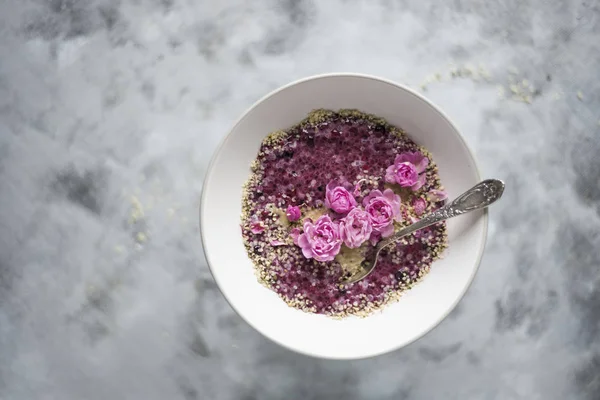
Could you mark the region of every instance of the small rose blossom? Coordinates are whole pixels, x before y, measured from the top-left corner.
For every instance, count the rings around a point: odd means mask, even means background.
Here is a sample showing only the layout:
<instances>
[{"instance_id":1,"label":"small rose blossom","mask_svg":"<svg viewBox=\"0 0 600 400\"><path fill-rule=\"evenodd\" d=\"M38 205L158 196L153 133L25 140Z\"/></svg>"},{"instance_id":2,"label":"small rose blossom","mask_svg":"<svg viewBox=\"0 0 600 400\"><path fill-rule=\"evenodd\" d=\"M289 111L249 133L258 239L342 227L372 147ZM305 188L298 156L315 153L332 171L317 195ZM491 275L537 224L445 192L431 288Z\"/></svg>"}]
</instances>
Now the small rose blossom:
<instances>
[{"instance_id":1,"label":"small rose blossom","mask_svg":"<svg viewBox=\"0 0 600 400\"><path fill-rule=\"evenodd\" d=\"M417 172L416 168L412 163L408 162L403 162L392 166L393 170L393 176L392 180L398 184L402 187L411 187L417 183L419 176ZM386 178L388 173L386 169Z\"/></svg>"},{"instance_id":2,"label":"small rose blossom","mask_svg":"<svg viewBox=\"0 0 600 400\"><path fill-rule=\"evenodd\" d=\"M368 240L372 233L372 225L368 214L363 210L357 207L349 212L339 223L340 236L347 247L352 248L358 248L367 240Z\"/></svg>"},{"instance_id":3,"label":"small rose blossom","mask_svg":"<svg viewBox=\"0 0 600 400\"><path fill-rule=\"evenodd\" d=\"M286 215L289 221L294 222L299 220L301 216L301 212L299 207L295 206L288 206L286 211Z\"/></svg>"},{"instance_id":4,"label":"small rose blossom","mask_svg":"<svg viewBox=\"0 0 600 400\"><path fill-rule=\"evenodd\" d=\"M353 196L349 191L352 187L352 185L346 184L342 184L332 181L326 186L325 206L337 213L342 214L346 214L357 205L355 198Z\"/></svg>"},{"instance_id":5,"label":"small rose blossom","mask_svg":"<svg viewBox=\"0 0 600 400\"><path fill-rule=\"evenodd\" d=\"M428 192L427 196L430 201L435 202L443 201L447 199L448 198L448 194L444 191L435 189L432 189L432 190Z\"/></svg>"},{"instance_id":6,"label":"small rose blossom","mask_svg":"<svg viewBox=\"0 0 600 400\"><path fill-rule=\"evenodd\" d=\"M301 248L304 256L307 258L313 258L317 261L321 262L332 261L339 252L341 247L342 241L339 234L339 228L338 224L334 223L329 215L323 215L317 219L314 224L307 219L304 223L304 232L298 238L298 244Z\"/></svg>"},{"instance_id":7,"label":"small rose blossom","mask_svg":"<svg viewBox=\"0 0 600 400\"><path fill-rule=\"evenodd\" d=\"M416 214L419 215L423 214L427 206L426 200L420 197L415 197L412 202L412 206Z\"/></svg>"},{"instance_id":8,"label":"small rose blossom","mask_svg":"<svg viewBox=\"0 0 600 400\"><path fill-rule=\"evenodd\" d=\"M369 194L363 201L366 213L369 215L374 233L379 233L383 238L390 236L394 230L393 224L394 220L399 221L401 220L400 204L400 196L396 195L391 189L386 189L383 193L378 190L372 190Z\"/></svg>"},{"instance_id":9,"label":"small rose blossom","mask_svg":"<svg viewBox=\"0 0 600 400\"><path fill-rule=\"evenodd\" d=\"M285 242L277 239L274 239L270 241L270 244L274 247L281 246L286 244Z\"/></svg>"},{"instance_id":10,"label":"small rose blossom","mask_svg":"<svg viewBox=\"0 0 600 400\"><path fill-rule=\"evenodd\" d=\"M427 166L429 163L429 159L420 152L407 152L399 154L396 157L393 164L386 169L385 180L389 183L396 183L403 187L409 187L414 191L418 190L424 185L426 177L425 171Z\"/></svg>"}]
</instances>

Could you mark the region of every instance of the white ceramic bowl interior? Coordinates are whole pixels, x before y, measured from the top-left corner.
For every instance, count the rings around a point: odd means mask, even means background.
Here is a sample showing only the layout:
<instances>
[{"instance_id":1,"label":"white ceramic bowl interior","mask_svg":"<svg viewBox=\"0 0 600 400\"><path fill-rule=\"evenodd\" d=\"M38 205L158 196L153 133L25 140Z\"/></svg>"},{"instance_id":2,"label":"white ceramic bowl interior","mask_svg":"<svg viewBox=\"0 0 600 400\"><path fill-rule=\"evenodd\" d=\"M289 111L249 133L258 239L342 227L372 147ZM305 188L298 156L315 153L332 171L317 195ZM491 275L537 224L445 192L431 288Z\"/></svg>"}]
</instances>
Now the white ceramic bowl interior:
<instances>
[{"instance_id":1,"label":"white ceramic bowl interior","mask_svg":"<svg viewBox=\"0 0 600 400\"><path fill-rule=\"evenodd\" d=\"M486 240L487 216L485 211L475 212L449 220L448 227L450 244L443 259L435 262L425 279L404 295L398 302L367 318L354 317L336 320L320 315L308 314L289 307L274 293L257 282L253 266L246 253L241 237L240 222L242 186L249 176L249 165L255 158L262 140L269 132L287 128L301 121L311 110L319 108L334 109L353 108L385 118L388 122L405 130L414 141L430 150L438 166L442 182L451 199L476 184L480 178L473 156L456 128L438 108L420 95L405 87L379 78L354 74L334 74L317 76L297 81L279 89L260 100L244 114L221 144L210 165L203 189L200 221L204 250L211 271L220 289L232 307L254 328L270 339L294 351L321 358L352 359L379 355L401 347L419 338L441 322L461 299L476 273Z\"/></svg>"}]
</instances>

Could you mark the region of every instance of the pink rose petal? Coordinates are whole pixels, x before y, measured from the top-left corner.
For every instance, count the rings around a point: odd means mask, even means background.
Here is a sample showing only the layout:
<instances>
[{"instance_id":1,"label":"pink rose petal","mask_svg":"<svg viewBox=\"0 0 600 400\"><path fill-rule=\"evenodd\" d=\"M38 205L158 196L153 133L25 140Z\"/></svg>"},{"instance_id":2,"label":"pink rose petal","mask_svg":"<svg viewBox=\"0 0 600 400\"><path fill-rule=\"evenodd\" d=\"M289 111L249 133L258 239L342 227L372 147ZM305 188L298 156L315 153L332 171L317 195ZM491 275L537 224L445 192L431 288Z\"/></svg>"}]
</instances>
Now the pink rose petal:
<instances>
[{"instance_id":1,"label":"pink rose petal","mask_svg":"<svg viewBox=\"0 0 600 400\"><path fill-rule=\"evenodd\" d=\"M424 174L420 174L417 181L411 188L414 192L415 191L419 190L425 183L426 181L426 175Z\"/></svg>"},{"instance_id":2,"label":"pink rose petal","mask_svg":"<svg viewBox=\"0 0 600 400\"><path fill-rule=\"evenodd\" d=\"M293 242L295 245L299 245L298 240L301 233L300 229L298 228L294 228L290 231L290 235L292 238Z\"/></svg>"},{"instance_id":3,"label":"pink rose petal","mask_svg":"<svg viewBox=\"0 0 600 400\"><path fill-rule=\"evenodd\" d=\"M440 190L434 189L430 191L429 191L427 195L427 196L430 201L437 202L445 200L449 197L448 196L447 192Z\"/></svg>"},{"instance_id":4,"label":"pink rose petal","mask_svg":"<svg viewBox=\"0 0 600 400\"><path fill-rule=\"evenodd\" d=\"M381 234L380 232L376 232L374 231L371 235L369 239L369 240L374 247L377 243L378 243L381 238Z\"/></svg>"},{"instance_id":5,"label":"pink rose petal","mask_svg":"<svg viewBox=\"0 0 600 400\"><path fill-rule=\"evenodd\" d=\"M259 234L263 232L264 232L265 228L262 222L253 222L251 225L251 232L254 234Z\"/></svg>"},{"instance_id":6,"label":"pink rose petal","mask_svg":"<svg viewBox=\"0 0 600 400\"><path fill-rule=\"evenodd\" d=\"M393 224L391 224L389 225L381 231L381 234L383 238L386 238L390 236L394 233L394 228Z\"/></svg>"}]
</instances>

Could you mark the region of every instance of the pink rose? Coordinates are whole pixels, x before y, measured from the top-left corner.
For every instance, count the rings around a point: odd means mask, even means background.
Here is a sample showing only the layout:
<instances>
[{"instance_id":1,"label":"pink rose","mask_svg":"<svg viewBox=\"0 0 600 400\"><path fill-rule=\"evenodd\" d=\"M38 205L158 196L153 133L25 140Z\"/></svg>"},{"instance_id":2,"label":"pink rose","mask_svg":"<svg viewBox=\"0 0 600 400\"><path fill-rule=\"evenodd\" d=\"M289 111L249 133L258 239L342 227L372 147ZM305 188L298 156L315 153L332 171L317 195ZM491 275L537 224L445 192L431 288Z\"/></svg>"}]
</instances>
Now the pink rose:
<instances>
[{"instance_id":1,"label":"pink rose","mask_svg":"<svg viewBox=\"0 0 600 400\"><path fill-rule=\"evenodd\" d=\"M342 241L339 234L339 228L338 224L334 223L329 215L322 215L314 224L308 220L304 222L304 232L298 238L298 245L301 247L303 254L306 258L313 258L319 262L332 261L339 252L341 247Z\"/></svg>"},{"instance_id":2,"label":"pink rose","mask_svg":"<svg viewBox=\"0 0 600 400\"><path fill-rule=\"evenodd\" d=\"M418 190L424 185L426 177L425 170L429 163L429 159L420 152L407 152L397 155L394 161L394 164L389 166L386 170L385 179L388 183L396 183L403 187L409 187L414 191Z\"/></svg>"},{"instance_id":3,"label":"pink rose","mask_svg":"<svg viewBox=\"0 0 600 400\"><path fill-rule=\"evenodd\" d=\"M408 162L403 162L396 165L396 164L387 169L393 168L393 180L401 186L404 187L411 187L417 183L419 176L417 172L416 168L412 163ZM386 169L386 181L388 172Z\"/></svg>"},{"instance_id":4,"label":"pink rose","mask_svg":"<svg viewBox=\"0 0 600 400\"><path fill-rule=\"evenodd\" d=\"M299 220L301 215L301 213L299 207L295 206L288 206L286 211L286 215L289 221L294 222Z\"/></svg>"},{"instance_id":5,"label":"pink rose","mask_svg":"<svg viewBox=\"0 0 600 400\"><path fill-rule=\"evenodd\" d=\"M373 228L368 214L358 207L351 210L346 217L341 220L339 224L340 236L348 248L357 248L371 236Z\"/></svg>"},{"instance_id":6,"label":"pink rose","mask_svg":"<svg viewBox=\"0 0 600 400\"><path fill-rule=\"evenodd\" d=\"M417 215L421 215L426 209L427 205L426 201L422 198L420 197L416 197L418 198L414 198L412 202L412 206L414 210Z\"/></svg>"},{"instance_id":7,"label":"pink rose","mask_svg":"<svg viewBox=\"0 0 600 400\"><path fill-rule=\"evenodd\" d=\"M337 213L346 214L357 205L356 201L352 194L349 191L352 185L348 188L344 185L331 181L326 187L325 206Z\"/></svg>"},{"instance_id":8,"label":"pink rose","mask_svg":"<svg viewBox=\"0 0 600 400\"><path fill-rule=\"evenodd\" d=\"M400 206L400 196L396 195L391 189L387 189L382 193L378 190L372 190L366 198L362 201L366 212L370 218L374 234L380 233L382 237L388 237L394 232L393 223L394 220L399 221L401 220Z\"/></svg>"}]
</instances>

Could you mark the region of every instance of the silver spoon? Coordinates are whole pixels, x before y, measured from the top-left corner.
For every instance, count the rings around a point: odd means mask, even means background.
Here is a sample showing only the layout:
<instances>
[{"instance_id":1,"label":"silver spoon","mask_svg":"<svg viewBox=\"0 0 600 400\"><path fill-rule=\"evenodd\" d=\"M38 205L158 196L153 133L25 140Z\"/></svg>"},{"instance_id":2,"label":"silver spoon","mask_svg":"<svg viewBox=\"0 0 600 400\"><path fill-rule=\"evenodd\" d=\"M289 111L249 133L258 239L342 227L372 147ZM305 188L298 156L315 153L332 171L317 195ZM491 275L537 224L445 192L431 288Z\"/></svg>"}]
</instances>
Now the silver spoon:
<instances>
[{"instance_id":1,"label":"silver spoon","mask_svg":"<svg viewBox=\"0 0 600 400\"><path fill-rule=\"evenodd\" d=\"M498 200L502 196L505 185L501 180L493 179L489 179L481 182L461 195L453 201L427 215L415 223L402 229L393 235L379 242L374 251L370 259L365 259L361 264L361 270L349 277L343 280L341 284L349 284L357 282L368 276L374 269L377 263L381 250L386 247L397 242L401 238L418 230L453 217L472 211L484 208Z\"/></svg>"}]
</instances>

